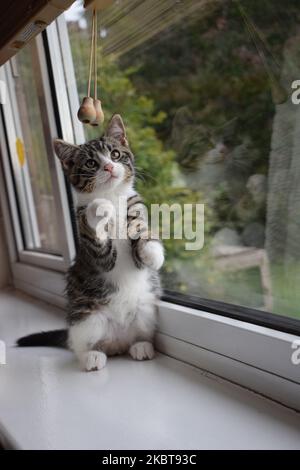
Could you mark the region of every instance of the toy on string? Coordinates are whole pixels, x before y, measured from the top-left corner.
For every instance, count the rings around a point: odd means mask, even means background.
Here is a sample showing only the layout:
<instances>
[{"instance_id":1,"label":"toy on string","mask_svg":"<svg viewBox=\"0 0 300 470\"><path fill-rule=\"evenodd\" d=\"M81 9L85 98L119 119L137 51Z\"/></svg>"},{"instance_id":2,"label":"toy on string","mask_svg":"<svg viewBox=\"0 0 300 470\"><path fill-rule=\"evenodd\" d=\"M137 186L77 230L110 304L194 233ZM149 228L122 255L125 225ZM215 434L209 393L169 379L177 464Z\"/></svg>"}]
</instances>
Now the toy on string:
<instances>
[{"instance_id":1,"label":"toy on string","mask_svg":"<svg viewBox=\"0 0 300 470\"><path fill-rule=\"evenodd\" d=\"M89 72L87 92L87 96L83 98L82 102L77 114L78 118L81 122L85 124L89 124L93 126L98 126L102 124L104 120L104 114L102 108L101 101L97 97L97 33L98 35L97 26L97 12L96 8L93 9L92 24L91 43L89 65ZM94 89L93 98L91 95L91 87L93 66L94 64Z\"/></svg>"}]
</instances>

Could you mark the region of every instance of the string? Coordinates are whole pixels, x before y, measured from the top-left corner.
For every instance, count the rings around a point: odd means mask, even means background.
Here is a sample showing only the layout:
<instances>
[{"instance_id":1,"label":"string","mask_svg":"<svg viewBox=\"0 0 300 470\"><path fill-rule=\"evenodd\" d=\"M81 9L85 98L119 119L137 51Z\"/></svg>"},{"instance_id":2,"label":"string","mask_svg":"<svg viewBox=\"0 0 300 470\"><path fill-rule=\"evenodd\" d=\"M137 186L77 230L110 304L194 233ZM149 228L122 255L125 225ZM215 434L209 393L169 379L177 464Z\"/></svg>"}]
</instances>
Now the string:
<instances>
[{"instance_id":1,"label":"string","mask_svg":"<svg viewBox=\"0 0 300 470\"><path fill-rule=\"evenodd\" d=\"M91 87L92 70L94 42L95 36L95 9L93 12L92 21L92 25L91 42L90 53L89 66L89 70L88 87L87 96L90 97Z\"/></svg>"},{"instance_id":2,"label":"string","mask_svg":"<svg viewBox=\"0 0 300 470\"><path fill-rule=\"evenodd\" d=\"M94 36L94 98L96 101L97 97L97 11L95 8L94 12L95 16Z\"/></svg>"}]
</instances>

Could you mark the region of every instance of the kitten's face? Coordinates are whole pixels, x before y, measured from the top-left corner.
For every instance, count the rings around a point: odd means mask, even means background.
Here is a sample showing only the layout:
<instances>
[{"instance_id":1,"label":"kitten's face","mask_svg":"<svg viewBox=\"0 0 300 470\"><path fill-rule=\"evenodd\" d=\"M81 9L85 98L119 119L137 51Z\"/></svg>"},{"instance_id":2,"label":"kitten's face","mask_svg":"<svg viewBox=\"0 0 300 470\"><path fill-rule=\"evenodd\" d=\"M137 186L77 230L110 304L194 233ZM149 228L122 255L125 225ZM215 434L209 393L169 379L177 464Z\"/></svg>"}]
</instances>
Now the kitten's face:
<instances>
[{"instance_id":1,"label":"kitten's face","mask_svg":"<svg viewBox=\"0 0 300 470\"><path fill-rule=\"evenodd\" d=\"M124 126L120 116L116 115L111 119L105 135L102 137L78 146L68 144L60 140L55 141L55 151L61 161L64 172L72 185L79 193L92 193L97 190L102 190L106 192L114 189L124 183L129 183L133 181L134 175L133 155L129 149Z\"/></svg>"}]
</instances>

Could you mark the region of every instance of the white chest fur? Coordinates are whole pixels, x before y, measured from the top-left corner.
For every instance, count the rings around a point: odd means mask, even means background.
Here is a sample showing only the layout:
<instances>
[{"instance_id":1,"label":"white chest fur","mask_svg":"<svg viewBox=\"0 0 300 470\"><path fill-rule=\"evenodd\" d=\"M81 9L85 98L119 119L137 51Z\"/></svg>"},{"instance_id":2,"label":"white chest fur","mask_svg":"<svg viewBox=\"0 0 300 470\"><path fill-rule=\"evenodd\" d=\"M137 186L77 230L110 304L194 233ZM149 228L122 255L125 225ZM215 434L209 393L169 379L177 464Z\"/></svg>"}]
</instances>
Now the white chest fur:
<instances>
[{"instance_id":1,"label":"white chest fur","mask_svg":"<svg viewBox=\"0 0 300 470\"><path fill-rule=\"evenodd\" d=\"M152 339L155 326L155 294L151 291L150 272L149 268L140 269L136 267L132 258L130 240L113 240L117 253L116 263L113 269L105 274L108 280L115 285L116 290L108 304L91 314L86 320L71 327L69 331L69 345L80 357L87 348L99 348L109 355L118 354L127 351L137 338Z\"/></svg>"},{"instance_id":2,"label":"white chest fur","mask_svg":"<svg viewBox=\"0 0 300 470\"><path fill-rule=\"evenodd\" d=\"M108 279L116 286L117 291L112 298L109 307L115 320L122 324L131 320L135 317L137 311L141 306L145 302L152 300L153 296L150 291L149 272L147 268L141 269L137 269L132 258L130 240L113 240L117 250L117 257L114 269L108 273Z\"/></svg>"}]
</instances>

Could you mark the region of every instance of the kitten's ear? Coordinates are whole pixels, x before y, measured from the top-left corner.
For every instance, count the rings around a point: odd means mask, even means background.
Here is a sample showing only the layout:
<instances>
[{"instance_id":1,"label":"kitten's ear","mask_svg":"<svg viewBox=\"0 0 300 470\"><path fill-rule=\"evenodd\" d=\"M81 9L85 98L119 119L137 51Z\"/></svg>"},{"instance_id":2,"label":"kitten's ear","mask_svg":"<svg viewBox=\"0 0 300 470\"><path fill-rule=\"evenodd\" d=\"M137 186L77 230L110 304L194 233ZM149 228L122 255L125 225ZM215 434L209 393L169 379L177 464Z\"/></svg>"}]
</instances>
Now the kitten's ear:
<instances>
[{"instance_id":1,"label":"kitten's ear","mask_svg":"<svg viewBox=\"0 0 300 470\"><path fill-rule=\"evenodd\" d=\"M55 139L53 143L55 152L59 159L60 159L62 166L65 171L69 171L72 167L74 164L75 154L75 150L79 149L76 145L70 144L60 139Z\"/></svg>"},{"instance_id":2,"label":"kitten's ear","mask_svg":"<svg viewBox=\"0 0 300 470\"><path fill-rule=\"evenodd\" d=\"M128 141L127 139L125 127L122 119L120 115L118 114L114 114L116 115L113 115L108 124L106 131L106 135L115 139L119 141L121 145L128 146Z\"/></svg>"}]
</instances>

